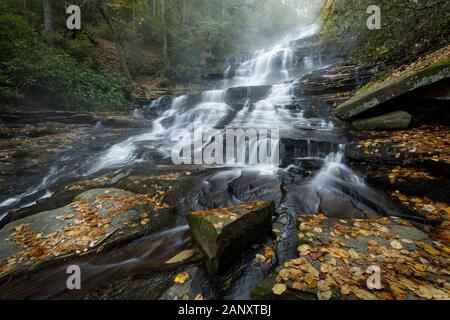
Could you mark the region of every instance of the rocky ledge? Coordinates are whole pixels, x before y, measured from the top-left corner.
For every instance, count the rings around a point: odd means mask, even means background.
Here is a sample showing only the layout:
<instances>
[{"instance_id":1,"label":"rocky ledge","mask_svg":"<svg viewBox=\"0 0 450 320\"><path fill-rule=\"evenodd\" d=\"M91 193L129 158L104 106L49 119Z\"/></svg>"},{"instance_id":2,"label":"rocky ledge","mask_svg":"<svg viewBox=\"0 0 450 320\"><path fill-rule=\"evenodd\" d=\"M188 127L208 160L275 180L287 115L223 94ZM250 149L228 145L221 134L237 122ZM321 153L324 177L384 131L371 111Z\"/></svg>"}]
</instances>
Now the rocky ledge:
<instances>
[{"instance_id":1,"label":"rocky ledge","mask_svg":"<svg viewBox=\"0 0 450 320\"><path fill-rule=\"evenodd\" d=\"M441 242L435 241L406 221L398 218L385 218L342 220L328 218L323 215L305 215L298 218L298 258L287 261L270 276L252 291L252 297L256 299L282 299L361 300L446 299L450 299L450 273L448 269L450 249ZM374 277L379 270L380 282Z\"/></svg>"},{"instance_id":2,"label":"rocky ledge","mask_svg":"<svg viewBox=\"0 0 450 320\"><path fill-rule=\"evenodd\" d=\"M79 256L99 252L107 248L114 247L152 232L157 231L172 225L175 221L166 204L162 202L160 194L150 195L139 195L119 189L94 189L78 195L72 203L62 208L37 214L12 222L0 230L0 279L5 279L7 276L37 269L46 265L55 264Z\"/></svg>"},{"instance_id":3,"label":"rocky ledge","mask_svg":"<svg viewBox=\"0 0 450 320\"><path fill-rule=\"evenodd\" d=\"M187 217L193 236L196 242L202 249L207 257L208 267L212 273L219 273L224 272L247 247L269 233L272 228L272 216L275 210L274 202L270 201L255 201L241 205L225 208L202 211L196 211L191 213Z\"/></svg>"},{"instance_id":4,"label":"rocky ledge","mask_svg":"<svg viewBox=\"0 0 450 320\"><path fill-rule=\"evenodd\" d=\"M354 129L361 130L384 129L404 129L409 127L411 123L415 124L430 120L449 121L448 101L450 97L450 45L418 59L412 63L403 65L383 79L368 84L362 88L351 98L338 106L335 110L335 114L342 120L350 121ZM391 114L396 111L402 113ZM391 121L386 121L387 117ZM435 117L437 112L439 116Z\"/></svg>"}]
</instances>

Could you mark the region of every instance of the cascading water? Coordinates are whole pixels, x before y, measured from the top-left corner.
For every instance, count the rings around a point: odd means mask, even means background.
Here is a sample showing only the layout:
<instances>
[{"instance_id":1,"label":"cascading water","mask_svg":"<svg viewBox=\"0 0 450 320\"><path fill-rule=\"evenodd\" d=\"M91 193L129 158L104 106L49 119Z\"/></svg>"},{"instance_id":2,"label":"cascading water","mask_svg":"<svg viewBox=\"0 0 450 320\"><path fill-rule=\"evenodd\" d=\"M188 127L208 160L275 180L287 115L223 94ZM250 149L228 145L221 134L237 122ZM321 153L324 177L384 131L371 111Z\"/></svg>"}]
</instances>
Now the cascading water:
<instances>
[{"instance_id":1,"label":"cascading water","mask_svg":"<svg viewBox=\"0 0 450 320\"><path fill-rule=\"evenodd\" d=\"M291 34L269 49L258 50L244 58L238 58L224 69L224 79L216 89L204 91L199 94L183 95L172 99L171 106L150 124L147 132L136 134L93 155L86 152L60 156L58 165L52 166L47 175L32 187L22 194L0 201L0 209L22 208L34 204L36 200L51 196L54 187L66 179L94 177L103 173L127 169L135 165L157 165L148 154L159 155L164 159L169 159L173 144L170 138L172 133L179 128L192 132L195 125L201 124L203 129L252 128L281 129L281 154L287 161L280 170L262 170L258 167L238 163L236 167L228 163L218 170L211 173L201 183L201 195L192 199L202 209L236 204L251 200L268 199L277 202L279 213L277 219L288 226L281 231L277 254L280 261L296 250L296 242L288 240L296 235L296 217L299 212L322 213L341 218L370 215L395 211L380 194L366 185L363 179L344 164L344 147L339 127L331 120L328 112L321 112L321 104L293 96L293 89L301 84L295 81L300 75L319 67L309 53L300 58L291 46L293 42L313 35L317 30L317 24L302 29L297 35ZM107 264L88 264L90 277L96 277L105 271L128 272L132 269L141 270L151 264L155 269L162 268L166 257L181 249L188 240L186 227L182 226L165 234L158 235L158 239L146 238L142 245L134 243L124 259L113 259ZM236 298L247 299L252 287L268 274L270 266L258 273L250 263L240 274L242 281L225 295L230 299ZM295 181L283 188L285 195L281 191L281 180L287 176ZM149 107L158 108L163 105L163 97L152 102ZM142 121L143 113L137 109L132 116ZM308 172L309 178L302 179L301 171ZM102 130L100 123L92 132ZM236 98L232 96L237 92L244 93ZM0 212L0 222L6 214ZM53 286L47 294L54 294ZM159 249L153 253L152 245ZM160 250L166 251L162 256Z\"/></svg>"},{"instance_id":2,"label":"cascading water","mask_svg":"<svg viewBox=\"0 0 450 320\"><path fill-rule=\"evenodd\" d=\"M205 131L213 128L224 129L224 124L228 127L281 129L290 131L308 129L331 131L334 127L333 123L326 118L304 117L305 110L295 106L293 102L292 89L294 85L294 70L299 68L306 72L314 67L313 60L308 56L304 57L305 66L295 64L292 43L301 39L312 36L319 28L314 24L302 28L296 33L288 34L284 39L268 49L257 50L245 59L238 58L233 77L224 80L218 89L203 91L193 104L187 95L174 98L169 109L151 123L149 132L136 135L112 146L99 154L89 156L82 160L79 157L73 160L76 164L65 161L56 166L54 172L50 172L36 188L32 188L23 194L1 201L0 206L6 209L16 206L22 207L36 200L32 196L37 193L41 197L51 191L52 185L60 181L65 177L88 177L110 169L126 168L136 163L146 163L145 153L149 152L159 154L166 158L170 156L172 145L170 138L171 133L178 129L193 130L195 125L200 123ZM244 87L250 93L254 87L271 85L267 95L258 96L252 101L249 97L240 102L241 108L237 110L227 104L228 93L235 88ZM229 76L234 66L229 65L225 68L224 75ZM163 99L161 98L152 102L150 107L158 107ZM142 112L135 110L133 117L141 119ZM28 203L23 203L23 198L27 198Z\"/></svg>"}]
</instances>

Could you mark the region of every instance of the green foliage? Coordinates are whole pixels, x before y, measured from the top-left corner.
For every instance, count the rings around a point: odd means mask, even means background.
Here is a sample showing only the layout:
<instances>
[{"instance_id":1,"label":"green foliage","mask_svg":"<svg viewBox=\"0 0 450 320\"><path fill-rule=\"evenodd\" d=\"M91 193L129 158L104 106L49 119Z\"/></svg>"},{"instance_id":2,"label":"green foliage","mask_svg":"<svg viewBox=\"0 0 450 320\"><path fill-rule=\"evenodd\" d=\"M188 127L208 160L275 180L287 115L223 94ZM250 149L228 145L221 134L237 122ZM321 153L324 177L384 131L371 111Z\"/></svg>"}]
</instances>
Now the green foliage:
<instances>
[{"instance_id":1,"label":"green foliage","mask_svg":"<svg viewBox=\"0 0 450 320\"><path fill-rule=\"evenodd\" d=\"M13 59L6 64L6 70L11 76L12 81L28 100L32 100L40 104L50 106L89 110L122 108L126 103L125 97L126 93L121 82L114 77L105 75L78 64L76 60L67 54L56 49L41 48L34 51L25 57L20 57Z\"/></svg>"},{"instance_id":2,"label":"green foliage","mask_svg":"<svg viewBox=\"0 0 450 320\"><path fill-rule=\"evenodd\" d=\"M380 30L369 30L366 25L368 17L367 8L374 3L370 0L353 1L349 0L328 0L328 4L333 4L332 10L323 14L324 21L323 36L324 42L334 46L336 49L355 57L358 62L373 62L394 65L408 61L426 52L448 44L450 37L450 2L437 0L423 1L418 2L399 0L381 0L376 3L381 9L381 19L382 25Z\"/></svg>"},{"instance_id":3,"label":"green foliage","mask_svg":"<svg viewBox=\"0 0 450 320\"><path fill-rule=\"evenodd\" d=\"M83 110L113 109L126 106L131 90L125 85L123 80L113 75L104 74L98 70L98 59L95 47L84 34L53 32L50 37L53 41L53 46L48 46L46 39L39 31L34 28L35 16L40 14L42 1L27 1L23 3L15 0L7 0L0 5L4 14L0 15L0 91L0 101L10 103L19 103L25 101L50 107ZM57 24L65 23L65 14L56 19ZM20 10L25 3L28 10ZM61 12L65 12L63 6ZM62 4L58 3L56 8Z\"/></svg>"},{"instance_id":4,"label":"green foliage","mask_svg":"<svg viewBox=\"0 0 450 320\"><path fill-rule=\"evenodd\" d=\"M5 14L0 16L0 47L2 48L0 51L0 59L3 60L10 58L15 54L27 48L30 44L32 40L32 30L29 26L24 18L18 15L12 14Z\"/></svg>"},{"instance_id":5,"label":"green foliage","mask_svg":"<svg viewBox=\"0 0 450 320\"><path fill-rule=\"evenodd\" d=\"M303 22L295 10L310 0L108 0L74 0L69 3L82 6L82 31L68 31L66 27L65 1L51 1L53 28L51 32L44 31L43 0L1 0L0 5L0 97L2 101L26 100L60 108L93 109L117 108L127 103L129 89L114 73L128 74L127 68L133 76L152 75L160 86L168 86L172 80L189 80L200 77L213 62L222 61L228 56L262 46L268 41L280 36L287 30ZM106 19L97 5L103 1L106 5ZM117 55L123 52L126 68ZM163 46L167 45L167 55L163 55ZM108 27L107 19L112 22L113 28ZM103 40L117 41L113 44ZM123 50L115 50L114 45Z\"/></svg>"}]
</instances>

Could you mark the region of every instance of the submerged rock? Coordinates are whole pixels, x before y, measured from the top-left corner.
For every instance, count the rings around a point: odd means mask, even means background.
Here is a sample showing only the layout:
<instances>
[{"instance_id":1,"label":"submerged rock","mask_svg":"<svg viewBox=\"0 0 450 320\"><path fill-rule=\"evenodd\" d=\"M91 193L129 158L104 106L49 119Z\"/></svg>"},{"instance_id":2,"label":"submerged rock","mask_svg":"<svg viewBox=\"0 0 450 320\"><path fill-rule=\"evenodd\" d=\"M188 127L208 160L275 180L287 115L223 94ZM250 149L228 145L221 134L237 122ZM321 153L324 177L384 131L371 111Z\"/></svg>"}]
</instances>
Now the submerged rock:
<instances>
[{"instance_id":1,"label":"submerged rock","mask_svg":"<svg viewBox=\"0 0 450 320\"><path fill-rule=\"evenodd\" d=\"M442 243L434 241L407 221L397 218L383 218L342 220L327 218L323 215L307 215L299 217L297 258L287 261L251 292L253 299L294 299L349 300L360 299L364 300L449 299L450 295L448 264L450 249ZM380 282L372 276L380 271Z\"/></svg>"},{"instance_id":2,"label":"submerged rock","mask_svg":"<svg viewBox=\"0 0 450 320\"><path fill-rule=\"evenodd\" d=\"M94 189L78 195L74 202L62 208L44 212L12 222L0 230L0 278L25 271L34 270L45 265L52 264L81 255L102 251L103 249L118 245L134 239L138 237L173 225L175 220L169 212L167 206L161 202L158 195L138 195L118 189Z\"/></svg>"},{"instance_id":3,"label":"submerged rock","mask_svg":"<svg viewBox=\"0 0 450 320\"><path fill-rule=\"evenodd\" d=\"M187 217L190 226L195 240L205 253L208 261L208 267L212 273L223 273L241 253L251 244L257 241L262 237L270 232L271 228L272 216L275 210L274 202L270 201L256 201L247 203L243 205L204 211L196 211L191 213Z\"/></svg>"},{"instance_id":4,"label":"submerged rock","mask_svg":"<svg viewBox=\"0 0 450 320\"><path fill-rule=\"evenodd\" d=\"M353 129L360 131L367 130L406 129L410 126L412 120L412 116L408 112L402 111L398 111L390 113L380 116L371 118L363 119L352 122Z\"/></svg>"}]
</instances>

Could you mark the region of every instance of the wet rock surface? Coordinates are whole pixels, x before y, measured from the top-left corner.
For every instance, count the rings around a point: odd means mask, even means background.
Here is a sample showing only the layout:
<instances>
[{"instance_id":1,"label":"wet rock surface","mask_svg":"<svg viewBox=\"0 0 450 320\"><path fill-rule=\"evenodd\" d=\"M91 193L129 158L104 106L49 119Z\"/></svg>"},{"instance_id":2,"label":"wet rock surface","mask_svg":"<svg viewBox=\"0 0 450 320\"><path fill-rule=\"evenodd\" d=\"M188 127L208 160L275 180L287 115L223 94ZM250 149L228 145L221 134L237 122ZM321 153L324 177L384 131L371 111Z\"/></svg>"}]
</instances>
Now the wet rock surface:
<instances>
[{"instance_id":1,"label":"wet rock surface","mask_svg":"<svg viewBox=\"0 0 450 320\"><path fill-rule=\"evenodd\" d=\"M242 252L248 246L268 234L271 228L272 217L274 213L275 207L273 202L258 201L260 202L252 202L237 206L210 210L206 211L195 211L188 215L187 218L195 240L198 245L203 249L208 259L208 267L212 273L220 273L226 270L231 264Z\"/></svg>"},{"instance_id":2,"label":"wet rock surface","mask_svg":"<svg viewBox=\"0 0 450 320\"><path fill-rule=\"evenodd\" d=\"M8 275L38 268L44 264L48 264L82 255L94 253L155 231L170 226L173 219L167 209L167 205L161 202L157 195L138 195L118 189L94 189L78 195L72 204L62 208L37 214L8 224L0 232L0 262L2 279Z\"/></svg>"},{"instance_id":3,"label":"wet rock surface","mask_svg":"<svg viewBox=\"0 0 450 320\"><path fill-rule=\"evenodd\" d=\"M412 116L408 112L402 111L398 111L390 113L381 116L370 118L353 121L351 124L352 128L359 131L366 130L378 130L407 129L410 125L412 121Z\"/></svg>"},{"instance_id":4,"label":"wet rock surface","mask_svg":"<svg viewBox=\"0 0 450 320\"><path fill-rule=\"evenodd\" d=\"M353 97L338 106L335 111L336 115L341 119L348 120L362 115L370 111L372 112L386 113L386 110L393 111L398 107L402 107L402 103L400 99L407 94L411 95L414 90L426 88L428 94L425 95L427 99L431 99L441 100L442 90L433 89L435 85L442 87L441 81L449 78L450 74L449 56L450 48L447 46L419 59L411 64L405 65L393 72L387 77L374 83L370 83L357 92ZM420 94L414 98L418 99L425 94ZM391 105L384 107L388 101Z\"/></svg>"},{"instance_id":5,"label":"wet rock surface","mask_svg":"<svg viewBox=\"0 0 450 320\"><path fill-rule=\"evenodd\" d=\"M448 295L448 282L445 266L448 253L448 171L448 142L446 125L417 127L407 131L347 133L339 121L331 116L332 107L346 100L367 81L373 71L350 64L321 64L314 36L297 42L292 65L280 71L290 54L268 51L261 59L274 69L237 83L236 87L190 94L174 98L166 96L148 103L146 108L127 114L104 115L107 125L96 126L90 114L73 117L88 124L72 143L81 145L58 155L66 143L58 142L53 153L44 153L49 134L36 149L44 152L33 168L32 179L22 179L23 186L15 187L13 183L22 164L14 163L9 169L13 174L1 182L9 196L41 183L37 173L51 168L45 161L60 163L57 173L63 175L73 169L68 159L84 164L86 155L94 155L87 164L100 170L76 170L74 175L23 199L16 205L31 204L18 210L10 210L8 218L15 221L3 228L17 234L12 238L27 242L22 251L52 261L51 265L35 269L34 262L22 266L27 272L0 286L0 297L14 298L113 299L249 299L251 290L259 284L253 295L258 298L331 299L393 299L439 299ZM210 127L285 125L281 130L281 168L268 174L259 168L243 166L173 166L166 151L171 130L189 125L195 118L202 118ZM108 208L99 204L97 197L87 197L83 205L77 204L81 193L97 192L98 188L113 190L117 197L106 201L122 208L113 224L125 230L123 235L116 231L100 244L76 243L81 237L70 229L78 214L88 213L98 227L97 212L108 212ZM79 255L66 248L69 260L54 258L45 247L48 234L31 230L22 222L54 215L52 209L68 211L59 219L48 221L48 228L63 228L62 235L75 241L71 246L80 245ZM65 290L68 263L80 265L86 277L86 287L78 293ZM366 266L380 261L386 277L381 291L364 288ZM198 211L213 239L201 241L202 233L186 225L192 211ZM270 204L262 215L240 214L259 201ZM66 138L66 129L75 129L70 124L60 125L66 116L59 116L57 131ZM10 125L23 125L17 116L3 118ZM157 134L143 127L156 118ZM48 134L45 124L29 136ZM299 230L298 216L312 228ZM415 222L415 227L403 220L385 216L398 215ZM1 266L15 265L20 257L13 257ZM258 85L267 76L267 82L282 81L275 85ZM44 242L42 251L31 244ZM222 273L210 274L207 265ZM444 103L446 95L439 89L439 96ZM423 99L429 99L427 91L420 93ZM277 272L264 281L277 265ZM247 65L239 71L252 72ZM94 236L93 241L109 233ZM129 217L134 223L124 224ZM317 216L301 216L312 212ZM440 190L431 192L437 184ZM345 146L349 138L354 142ZM3 162L10 166L10 158Z\"/></svg>"},{"instance_id":6,"label":"wet rock surface","mask_svg":"<svg viewBox=\"0 0 450 320\"><path fill-rule=\"evenodd\" d=\"M426 234L412 226L410 222L397 218L383 218L343 220L328 218L323 215L303 215L298 218L298 239L297 258L287 261L270 276L252 291L253 299L291 299L350 300L359 299L363 300L444 299L448 299L450 292L449 284L450 276L447 266L450 251L448 247L441 243L432 241ZM374 270L380 271L380 280L378 284L370 282ZM368 282L376 287L368 288Z\"/></svg>"}]
</instances>

